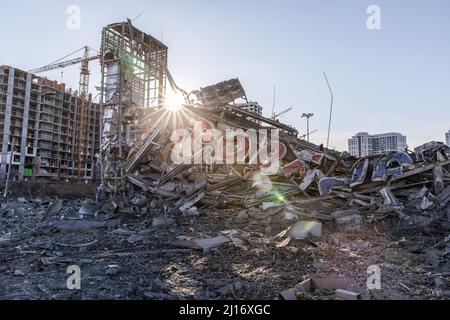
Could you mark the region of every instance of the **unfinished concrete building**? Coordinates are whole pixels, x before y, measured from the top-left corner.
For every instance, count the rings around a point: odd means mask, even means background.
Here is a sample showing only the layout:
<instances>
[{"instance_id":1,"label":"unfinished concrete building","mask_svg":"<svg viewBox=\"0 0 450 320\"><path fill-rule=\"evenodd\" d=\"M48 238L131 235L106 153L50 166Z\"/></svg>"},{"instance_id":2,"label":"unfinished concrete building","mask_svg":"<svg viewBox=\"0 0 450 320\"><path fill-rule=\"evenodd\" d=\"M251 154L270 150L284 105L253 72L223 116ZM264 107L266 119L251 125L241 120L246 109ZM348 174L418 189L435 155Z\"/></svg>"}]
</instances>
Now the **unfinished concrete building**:
<instances>
[{"instance_id":1,"label":"unfinished concrete building","mask_svg":"<svg viewBox=\"0 0 450 320\"><path fill-rule=\"evenodd\" d=\"M78 110L81 100L78 93L66 88L65 84L61 84L9 66L0 66L0 141L2 141L0 178L4 179L9 175L12 180L39 179L70 179L79 178L85 180L93 180L99 178L95 155L99 149L99 131L100 114L99 105L92 102L90 96L87 101L88 107L82 122L85 127L84 137L80 137L78 133L82 116ZM81 154L83 161L80 173L77 169L77 162L80 143L79 139L83 139Z\"/></svg>"},{"instance_id":2,"label":"unfinished concrete building","mask_svg":"<svg viewBox=\"0 0 450 320\"><path fill-rule=\"evenodd\" d=\"M148 114L151 110L162 106L165 98L167 62L167 54L168 48L158 40L134 27L129 21L109 25L103 29L101 49L102 54L101 61L102 86L101 103L103 109L102 126L102 142L101 149L103 178L110 190L124 190L125 184L122 163L126 158L129 148L137 142L142 141L142 136L146 133Z\"/></svg>"}]
</instances>

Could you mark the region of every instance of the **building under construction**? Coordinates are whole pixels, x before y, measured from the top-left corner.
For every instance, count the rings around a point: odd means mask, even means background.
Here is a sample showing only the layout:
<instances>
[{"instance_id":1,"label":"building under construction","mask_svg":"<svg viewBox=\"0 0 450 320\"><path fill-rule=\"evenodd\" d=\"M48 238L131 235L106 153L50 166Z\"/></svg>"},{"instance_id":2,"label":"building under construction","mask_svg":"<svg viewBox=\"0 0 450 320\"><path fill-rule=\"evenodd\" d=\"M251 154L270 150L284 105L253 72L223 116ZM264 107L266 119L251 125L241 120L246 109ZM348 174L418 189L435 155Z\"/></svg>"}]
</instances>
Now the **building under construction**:
<instances>
[{"instance_id":1,"label":"building under construction","mask_svg":"<svg viewBox=\"0 0 450 320\"><path fill-rule=\"evenodd\" d=\"M1 178L5 179L9 174L11 180L20 180L41 178L94 180L98 178L98 170L95 156L99 149L99 122L100 118L99 105L92 102L89 95L85 99L76 92L66 89L65 84L61 84L9 66L0 66L0 138L2 142L1 165ZM87 107L85 113L80 112L80 108L84 103ZM79 135L80 130L84 132L83 136Z\"/></svg>"},{"instance_id":2,"label":"building under construction","mask_svg":"<svg viewBox=\"0 0 450 320\"><path fill-rule=\"evenodd\" d=\"M167 64L167 47L158 40L132 26L130 21L107 25L102 32L100 54L91 57L87 46L82 58L59 62L26 72L10 66L1 66L0 71L0 138L2 142L0 179L5 179L9 176L10 180L23 180L40 178L92 180L100 180L102 163L103 173L108 179L120 181L122 175L119 168L129 147L140 140L141 136L145 131L145 114L154 108L161 107L164 102ZM81 64L79 91L66 90L65 84L49 80L36 74L66 67ZM100 60L102 79L100 97L100 103L94 103L89 92L89 62L93 60ZM103 136L102 149L100 140Z\"/></svg>"}]
</instances>

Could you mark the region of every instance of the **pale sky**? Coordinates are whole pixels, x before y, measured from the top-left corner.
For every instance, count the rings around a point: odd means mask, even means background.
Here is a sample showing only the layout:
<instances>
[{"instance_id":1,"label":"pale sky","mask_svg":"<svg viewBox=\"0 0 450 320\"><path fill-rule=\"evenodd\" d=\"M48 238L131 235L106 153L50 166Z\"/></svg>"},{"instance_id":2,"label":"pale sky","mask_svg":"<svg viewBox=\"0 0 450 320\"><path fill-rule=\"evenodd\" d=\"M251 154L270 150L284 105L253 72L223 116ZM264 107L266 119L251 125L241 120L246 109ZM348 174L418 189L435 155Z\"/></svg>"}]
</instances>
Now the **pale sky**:
<instances>
[{"instance_id":1,"label":"pale sky","mask_svg":"<svg viewBox=\"0 0 450 320\"><path fill-rule=\"evenodd\" d=\"M444 141L444 133L450 129L450 44L448 40L450 32L450 2L446 0L416 1L356 0L326 1L276 0L225 0L105 1L12 1L0 0L0 39L0 64L6 64L27 70L48 64L85 45L99 50L102 26L135 17L145 11L133 24L140 29L163 41L169 48L169 69L180 86L189 90L237 77L241 80L249 99L259 102L264 108L264 115L269 116L272 110L273 86L277 87L276 112L292 107L293 111L281 117L281 121L297 127L303 134L306 130L306 121L300 117L303 112L312 112L311 130L319 130L311 136L312 143L326 143L330 97L323 75L325 70L331 83L335 96L334 112L330 146L342 150L347 150L347 139L358 132L380 133L393 131L405 134L411 147L433 140ZM369 15L365 12L371 4L381 8L381 30L368 30L366 23ZM81 10L81 29L69 30L66 25L69 16L66 12L68 5L78 5ZM64 69L63 81L77 90L79 66ZM91 91L99 84L99 62L92 62ZM49 79L61 80L60 70L48 74Z\"/></svg>"}]
</instances>

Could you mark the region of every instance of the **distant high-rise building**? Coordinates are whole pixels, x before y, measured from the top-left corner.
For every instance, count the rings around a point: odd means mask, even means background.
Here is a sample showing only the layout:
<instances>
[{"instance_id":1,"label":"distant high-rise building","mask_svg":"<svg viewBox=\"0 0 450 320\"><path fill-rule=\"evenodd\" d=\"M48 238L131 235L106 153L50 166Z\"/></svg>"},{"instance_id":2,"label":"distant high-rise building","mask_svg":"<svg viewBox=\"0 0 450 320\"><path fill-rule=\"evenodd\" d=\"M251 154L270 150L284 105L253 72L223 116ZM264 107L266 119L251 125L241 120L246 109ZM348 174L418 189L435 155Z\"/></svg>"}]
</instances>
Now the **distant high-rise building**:
<instances>
[{"instance_id":1,"label":"distant high-rise building","mask_svg":"<svg viewBox=\"0 0 450 320\"><path fill-rule=\"evenodd\" d=\"M406 136L399 133L388 133L371 135L366 132L357 133L357 134L348 140L348 149L350 154L356 157L364 157L369 155L373 155L382 154L388 152L399 152L407 150L407 141Z\"/></svg>"},{"instance_id":2,"label":"distant high-rise building","mask_svg":"<svg viewBox=\"0 0 450 320\"><path fill-rule=\"evenodd\" d=\"M450 129L446 134L445 132L445 137L446 145L449 146L450 146Z\"/></svg>"},{"instance_id":3,"label":"distant high-rise building","mask_svg":"<svg viewBox=\"0 0 450 320\"><path fill-rule=\"evenodd\" d=\"M263 107L258 104L258 102L248 101L250 102L239 104L237 104L237 107L246 111L254 113L260 116L262 115L262 113Z\"/></svg>"}]
</instances>

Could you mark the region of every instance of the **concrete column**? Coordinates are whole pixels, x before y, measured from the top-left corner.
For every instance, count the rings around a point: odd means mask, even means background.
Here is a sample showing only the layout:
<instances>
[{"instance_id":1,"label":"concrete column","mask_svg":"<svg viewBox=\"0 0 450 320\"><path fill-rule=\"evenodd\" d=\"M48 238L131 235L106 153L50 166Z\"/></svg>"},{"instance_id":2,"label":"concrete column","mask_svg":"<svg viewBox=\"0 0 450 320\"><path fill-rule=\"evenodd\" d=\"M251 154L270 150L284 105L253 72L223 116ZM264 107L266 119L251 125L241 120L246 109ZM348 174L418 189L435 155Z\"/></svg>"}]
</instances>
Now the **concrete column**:
<instances>
[{"instance_id":1,"label":"concrete column","mask_svg":"<svg viewBox=\"0 0 450 320\"><path fill-rule=\"evenodd\" d=\"M21 152L19 168L19 180L24 180L24 167L26 158L27 150L27 138L28 134L29 114L31 94L31 89L32 75L27 73L27 78L25 94L24 112L23 119L22 131L21 142Z\"/></svg>"},{"instance_id":2,"label":"concrete column","mask_svg":"<svg viewBox=\"0 0 450 320\"><path fill-rule=\"evenodd\" d=\"M77 154L77 150L78 150L75 146L76 138L78 134L78 129L77 131L78 125L78 121L77 117L78 113L78 99L75 98L74 111L73 117L72 138L72 151L71 155L72 161L72 168L73 166L72 173L72 179L74 179L76 175L76 171L77 165L76 166ZM72 100L69 105L72 106Z\"/></svg>"},{"instance_id":3,"label":"concrete column","mask_svg":"<svg viewBox=\"0 0 450 320\"><path fill-rule=\"evenodd\" d=\"M0 172L0 178L5 180L7 171L7 164L9 161L8 152L8 148L10 141L10 136L11 118L13 98L14 89L14 85L15 69L11 67L9 70L8 86L7 93L6 107L5 114L5 121L3 137L2 146L2 150Z\"/></svg>"},{"instance_id":4,"label":"concrete column","mask_svg":"<svg viewBox=\"0 0 450 320\"><path fill-rule=\"evenodd\" d=\"M42 79L39 79L38 86L38 92L37 103L36 116L34 133L34 137L33 146L36 151L36 158L33 160L41 162L40 161L40 159L38 149L39 134L40 130L39 128L40 126L40 111L42 104L43 97L42 92ZM40 167L40 162L39 165L34 164L33 169L33 178L35 178L37 173L36 168Z\"/></svg>"}]
</instances>

